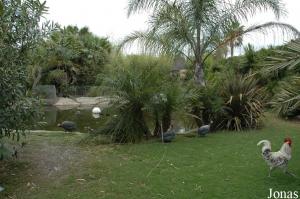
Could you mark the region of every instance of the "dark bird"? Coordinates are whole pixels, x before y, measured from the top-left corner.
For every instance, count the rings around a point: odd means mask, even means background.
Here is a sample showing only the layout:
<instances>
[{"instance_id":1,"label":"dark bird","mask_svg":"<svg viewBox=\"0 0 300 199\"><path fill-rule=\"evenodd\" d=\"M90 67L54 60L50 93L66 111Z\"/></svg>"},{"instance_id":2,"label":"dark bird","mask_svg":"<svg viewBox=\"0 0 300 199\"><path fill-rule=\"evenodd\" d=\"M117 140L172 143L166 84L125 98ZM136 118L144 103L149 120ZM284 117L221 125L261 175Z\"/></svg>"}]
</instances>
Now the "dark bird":
<instances>
[{"instance_id":1,"label":"dark bird","mask_svg":"<svg viewBox=\"0 0 300 199\"><path fill-rule=\"evenodd\" d=\"M173 129L173 125L170 125L170 128L166 131L168 132L163 133L163 142L170 142L174 139L176 134L175 135L175 130Z\"/></svg>"},{"instance_id":2,"label":"dark bird","mask_svg":"<svg viewBox=\"0 0 300 199\"><path fill-rule=\"evenodd\" d=\"M213 122L211 121L209 125L204 125L202 126L197 130L198 136L202 137L206 136L207 132L208 134L210 130L210 127Z\"/></svg>"},{"instance_id":3,"label":"dark bird","mask_svg":"<svg viewBox=\"0 0 300 199\"><path fill-rule=\"evenodd\" d=\"M76 124L74 122L70 121L66 121L62 122L63 123L57 125L57 126L62 128L65 130L63 131L70 132L71 132L76 129Z\"/></svg>"}]
</instances>

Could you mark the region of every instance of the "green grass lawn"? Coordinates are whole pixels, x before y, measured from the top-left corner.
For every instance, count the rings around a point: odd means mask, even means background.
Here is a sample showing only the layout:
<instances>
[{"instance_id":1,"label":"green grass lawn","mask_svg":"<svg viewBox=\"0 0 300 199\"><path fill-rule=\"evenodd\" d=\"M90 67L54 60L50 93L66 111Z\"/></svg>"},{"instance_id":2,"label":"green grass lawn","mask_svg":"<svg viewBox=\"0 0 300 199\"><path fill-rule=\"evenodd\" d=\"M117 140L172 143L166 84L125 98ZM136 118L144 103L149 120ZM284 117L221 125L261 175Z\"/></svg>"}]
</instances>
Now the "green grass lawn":
<instances>
[{"instance_id":1,"label":"green grass lawn","mask_svg":"<svg viewBox=\"0 0 300 199\"><path fill-rule=\"evenodd\" d=\"M0 198L52 199L88 199L111 198L115 199L126 198L130 199L153 198L195 198L212 199L216 198L227 199L239 198L260 199L267 198L270 187L274 190L300 191L300 180L286 175L279 170L274 171L272 179L267 177L268 169L260 154L262 148L255 146L260 139L269 139L272 143L273 149L277 151L281 146L285 135L293 138L293 156L289 166L291 171L300 176L300 123L287 122L268 116L265 123L265 127L261 130L238 133L222 132L211 134L204 138L178 136L174 142L169 144L162 144L156 141L132 145L116 145L84 146L77 144L82 138L83 134L64 134L59 132L51 133L32 133L28 138L28 145L21 151L19 160L1 163L0 170L0 184L7 189L0 194ZM9 166L10 170L5 169Z\"/></svg>"}]
</instances>

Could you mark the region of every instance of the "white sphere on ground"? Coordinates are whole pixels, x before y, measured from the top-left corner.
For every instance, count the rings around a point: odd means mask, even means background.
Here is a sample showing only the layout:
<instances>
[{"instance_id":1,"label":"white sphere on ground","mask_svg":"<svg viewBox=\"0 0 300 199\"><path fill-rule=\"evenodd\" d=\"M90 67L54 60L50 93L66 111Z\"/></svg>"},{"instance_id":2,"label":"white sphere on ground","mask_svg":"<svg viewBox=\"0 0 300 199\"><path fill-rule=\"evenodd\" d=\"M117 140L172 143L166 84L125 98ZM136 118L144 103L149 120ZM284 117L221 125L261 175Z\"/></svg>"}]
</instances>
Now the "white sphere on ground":
<instances>
[{"instance_id":1,"label":"white sphere on ground","mask_svg":"<svg viewBox=\"0 0 300 199\"><path fill-rule=\"evenodd\" d=\"M101 109L99 107L95 107L92 109L92 113L95 114L100 114L101 113Z\"/></svg>"}]
</instances>

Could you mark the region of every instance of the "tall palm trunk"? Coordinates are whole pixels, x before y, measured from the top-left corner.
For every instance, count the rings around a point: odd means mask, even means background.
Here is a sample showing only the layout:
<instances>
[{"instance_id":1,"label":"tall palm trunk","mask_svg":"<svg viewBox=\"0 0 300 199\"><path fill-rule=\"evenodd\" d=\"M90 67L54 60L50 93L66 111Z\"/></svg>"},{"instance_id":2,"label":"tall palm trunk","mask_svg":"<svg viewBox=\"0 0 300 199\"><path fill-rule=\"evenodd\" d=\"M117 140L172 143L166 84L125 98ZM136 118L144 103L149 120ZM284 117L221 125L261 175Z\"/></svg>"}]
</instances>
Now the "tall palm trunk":
<instances>
[{"instance_id":1,"label":"tall palm trunk","mask_svg":"<svg viewBox=\"0 0 300 199\"><path fill-rule=\"evenodd\" d=\"M205 86L204 72L203 68L203 64L199 62L195 64L195 71L194 78L196 83L202 86Z\"/></svg>"},{"instance_id":2,"label":"tall palm trunk","mask_svg":"<svg viewBox=\"0 0 300 199\"><path fill-rule=\"evenodd\" d=\"M230 42L231 56L232 58L234 55L234 43L232 42Z\"/></svg>"}]
</instances>

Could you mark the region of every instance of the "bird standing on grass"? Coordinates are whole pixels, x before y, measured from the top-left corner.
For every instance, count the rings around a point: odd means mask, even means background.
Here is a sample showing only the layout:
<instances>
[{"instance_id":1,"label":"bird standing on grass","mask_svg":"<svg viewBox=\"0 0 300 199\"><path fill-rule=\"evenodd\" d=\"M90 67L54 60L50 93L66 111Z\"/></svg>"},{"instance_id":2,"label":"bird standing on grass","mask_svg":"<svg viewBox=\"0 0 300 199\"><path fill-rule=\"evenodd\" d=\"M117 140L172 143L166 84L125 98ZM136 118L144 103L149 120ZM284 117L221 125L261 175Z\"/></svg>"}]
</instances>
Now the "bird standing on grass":
<instances>
[{"instance_id":1,"label":"bird standing on grass","mask_svg":"<svg viewBox=\"0 0 300 199\"><path fill-rule=\"evenodd\" d=\"M198 136L202 137L206 136L207 133L209 133L211 125L213 122L211 121L209 125L204 125L202 126L197 130Z\"/></svg>"},{"instance_id":2,"label":"bird standing on grass","mask_svg":"<svg viewBox=\"0 0 300 199\"><path fill-rule=\"evenodd\" d=\"M171 124L168 130L166 131L168 132L163 133L163 142L170 142L175 138L175 134L176 135L172 124Z\"/></svg>"},{"instance_id":3,"label":"bird standing on grass","mask_svg":"<svg viewBox=\"0 0 300 199\"><path fill-rule=\"evenodd\" d=\"M288 162L291 158L291 152L292 152L291 148L292 142L291 138L285 138L284 141L284 143L279 151L275 152L272 152L271 149L271 142L267 140L262 140L256 145L258 146L262 144L263 144L262 151L262 156L270 168L269 169L269 175L267 176L271 177L271 173L275 168L279 168L283 169L283 172L290 175L294 177L296 177L295 175L287 171Z\"/></svg>"}]
</instances>

